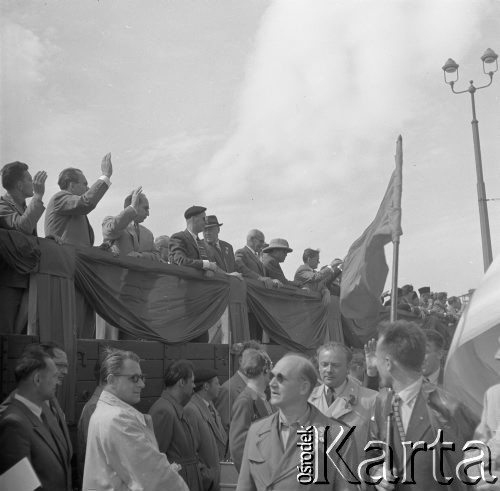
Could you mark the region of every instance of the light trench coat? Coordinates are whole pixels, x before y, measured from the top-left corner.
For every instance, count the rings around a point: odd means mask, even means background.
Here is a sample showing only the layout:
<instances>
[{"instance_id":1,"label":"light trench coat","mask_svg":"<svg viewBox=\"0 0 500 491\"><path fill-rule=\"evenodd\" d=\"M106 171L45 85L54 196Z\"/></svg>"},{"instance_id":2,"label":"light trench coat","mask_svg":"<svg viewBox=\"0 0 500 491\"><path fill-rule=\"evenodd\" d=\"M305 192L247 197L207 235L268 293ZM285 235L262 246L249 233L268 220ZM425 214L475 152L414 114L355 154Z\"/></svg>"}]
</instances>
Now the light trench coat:
<instances>
[{"instance_id":1,"label":"light trench coat","mask_svg":"<svg viewBox=\"0 0 500 491\"><path fill-rule=\"evenodd\" d=\"M131 406L104 389L89 423L82 491L155 491L159 490L178 491L188 491L187 485L168 461L165 455L159 451L150 416L141 413Z\"/></svg>"}]
</instances>

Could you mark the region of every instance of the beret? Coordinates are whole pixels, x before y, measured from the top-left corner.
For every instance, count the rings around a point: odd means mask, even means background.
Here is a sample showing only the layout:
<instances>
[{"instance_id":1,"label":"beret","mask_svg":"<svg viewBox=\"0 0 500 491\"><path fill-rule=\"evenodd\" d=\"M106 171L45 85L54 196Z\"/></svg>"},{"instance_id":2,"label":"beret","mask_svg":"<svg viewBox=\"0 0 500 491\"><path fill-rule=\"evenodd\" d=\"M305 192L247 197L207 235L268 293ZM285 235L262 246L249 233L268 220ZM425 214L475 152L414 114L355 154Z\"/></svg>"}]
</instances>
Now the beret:
<instances>
[{"instance_id":1,"label":"beret","mask_svg":"<svg viewBox=\"0 0 500 491\"><path fill-rule=\"evenodd\" d=\"M200 214L206 211L205 207L193 205L186 210L184 214L185 219L188 219L192 217Z\"/></svg>"},{"instance_id":2,"label":"beret","mask_svg":"<svg viewBox=\"0 0 500 491\"><path fill-rule=\"evenodd\" d=\"M218 371L212 368L196 367L195 366L194 375L194 380L197 385L202 383L207 382L214 378L218 376Z\"/></svg>"}]
</instances>

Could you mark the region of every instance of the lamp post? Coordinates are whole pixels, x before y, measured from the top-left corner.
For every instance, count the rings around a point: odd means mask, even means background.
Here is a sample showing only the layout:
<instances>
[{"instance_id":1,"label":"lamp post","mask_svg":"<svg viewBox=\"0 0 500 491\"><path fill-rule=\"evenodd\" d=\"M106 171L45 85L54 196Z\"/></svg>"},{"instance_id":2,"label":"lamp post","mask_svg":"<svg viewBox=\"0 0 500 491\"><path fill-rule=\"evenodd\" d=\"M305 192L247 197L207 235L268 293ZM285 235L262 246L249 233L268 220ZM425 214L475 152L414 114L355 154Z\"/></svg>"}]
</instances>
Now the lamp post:
<instances>
[{"instance_id":1,"label":"lamp post","mask_svg":"<svg viewBox=\"0 0 500 491\"><path fill-rule=\"evenodd\" d=\"M476 91L487 87L492 84L493 76L498 69L498 56L492 49L488 48L481 58L483 65L483 71L490 79L488 84L479 87L475 87L471 79L470 85L467 89L460 91L455 90L454 85L458 80L458 70L459 66L453 59L449 58L443 67L444 77L445 82L450 86L453 93L458 94L470 92L472 108L472 128L475 158L477 179L477 188L482 244L484 270L486 271L493 260L491 242L485 187L483 176L481 153L478 126L478 121L476 117L475 96ZM488 72L485 65L492 65ZM454 74L456 74L454 80L448 79Z\"/></svg>"}]
</instances>

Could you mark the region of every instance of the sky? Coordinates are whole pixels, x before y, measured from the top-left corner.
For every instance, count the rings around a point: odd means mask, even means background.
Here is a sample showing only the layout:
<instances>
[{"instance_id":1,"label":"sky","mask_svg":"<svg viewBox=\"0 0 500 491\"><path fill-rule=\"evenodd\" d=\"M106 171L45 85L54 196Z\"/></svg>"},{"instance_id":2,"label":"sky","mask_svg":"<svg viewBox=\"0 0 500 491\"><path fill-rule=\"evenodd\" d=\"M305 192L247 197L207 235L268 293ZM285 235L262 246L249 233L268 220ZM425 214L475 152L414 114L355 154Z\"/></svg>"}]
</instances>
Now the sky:
<instances>
[{"instance_id":1,"label":"sky","mask_svg":"<svg viewBox=\"0 0 500 491\"><path fill-rule=\"evenodd\" d=\"M477 86L487 82L480 58L487 47L500 53L500 3L496 0L355 0L145 0L58 1L4 0L1 7L0 164L18 160L28 163L32 172L47 170L45 204L57 190L57 176L64 167L80 167L90 183L99 177L101 157L111 151L114 170L111 187L89 218L100 244L102 218L120 212L125 195L140 184L150 201L151 215L145 223L156 236L185 229L183 210L194 204L204 205L223 222L220 237L239 249L251 228L261 228L267 239L286 238L293 249L282 268L292 278L306 247L320 248L322 264L343 256L375 216L393 169L397 136L403 135L403 168L402 229L399 263L399 284L428 285L435 291L462 294L479 284L483 271L469 94L453 95L443 79L442 66L450 56L460 65L457 89L466 89L471 78ZM475 93L487 196L489 215L494 257L500 252L500 79L497 73L490 87ZM43 235L43 216L37 230ZM392 253L387 247L389 266Z\"/></svg>"}]
</instances>

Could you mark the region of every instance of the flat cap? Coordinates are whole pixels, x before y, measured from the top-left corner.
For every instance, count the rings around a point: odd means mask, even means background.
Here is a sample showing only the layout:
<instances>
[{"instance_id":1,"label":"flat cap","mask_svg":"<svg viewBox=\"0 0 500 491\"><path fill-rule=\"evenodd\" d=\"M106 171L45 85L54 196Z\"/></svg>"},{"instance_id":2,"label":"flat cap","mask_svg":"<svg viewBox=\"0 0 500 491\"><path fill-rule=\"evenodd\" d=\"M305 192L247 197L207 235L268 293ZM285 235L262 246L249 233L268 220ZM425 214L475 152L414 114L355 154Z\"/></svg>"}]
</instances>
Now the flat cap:
<instances>
[{"instance_id":1,"label":"flat cap","mask_svg":"<svg viewBox=\"0 0 500 491\"><path fill-rule=\"evenodd\" d=\"M200 367L195 367L194 374L194 380L196 385L206 382L207 382L214 378L218 376L218 371L212 368Z\"/></svg>"},{"instance_id":2,"label":"flat cap","mask_svg":"<svg viewBox=\"0 0 500 491\"><path fill-rule=\"evenodd\" d=\"M426 286L419 288L418 291L421 295L422 294L430 293L431 291L430 287Z\"/></svg>"},{"instance_id":3,"label":"flat cap","mask_svg":"<svg viewBox=\"0 0 500 491\"><path fill-rule=\"evenodd\" d=\"M206 211L206 208L201 206L193 205L186 210L184 214L185 219L188 219L192 217L200 214Z\"/></svg>"}]
</instances>

